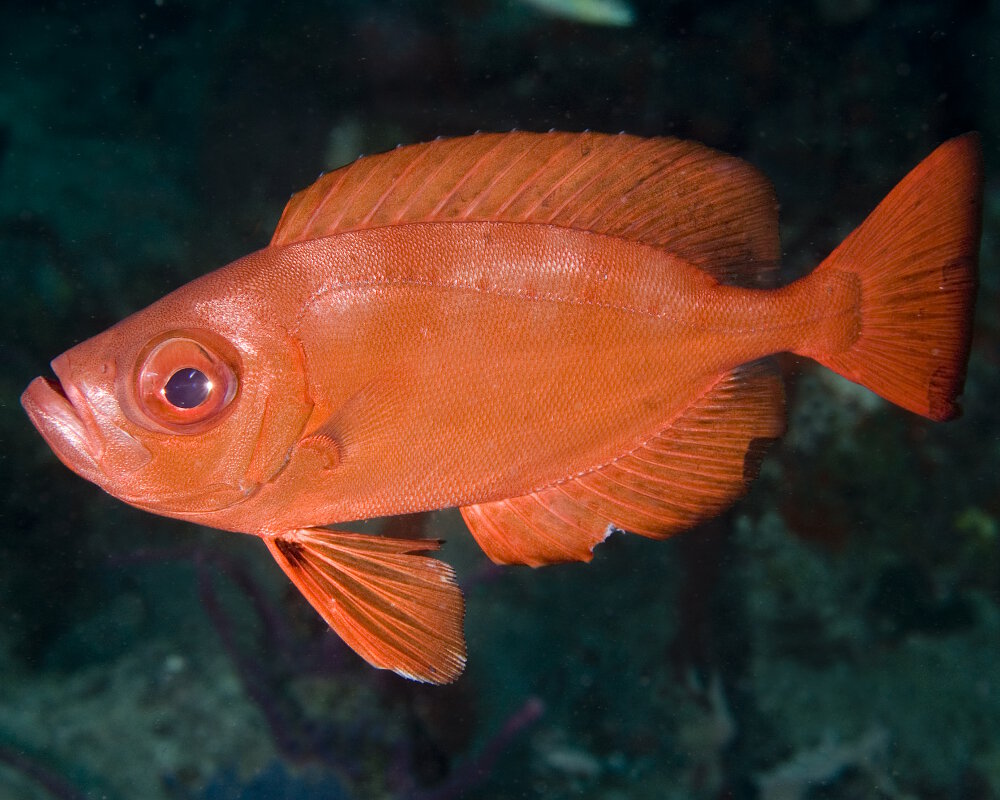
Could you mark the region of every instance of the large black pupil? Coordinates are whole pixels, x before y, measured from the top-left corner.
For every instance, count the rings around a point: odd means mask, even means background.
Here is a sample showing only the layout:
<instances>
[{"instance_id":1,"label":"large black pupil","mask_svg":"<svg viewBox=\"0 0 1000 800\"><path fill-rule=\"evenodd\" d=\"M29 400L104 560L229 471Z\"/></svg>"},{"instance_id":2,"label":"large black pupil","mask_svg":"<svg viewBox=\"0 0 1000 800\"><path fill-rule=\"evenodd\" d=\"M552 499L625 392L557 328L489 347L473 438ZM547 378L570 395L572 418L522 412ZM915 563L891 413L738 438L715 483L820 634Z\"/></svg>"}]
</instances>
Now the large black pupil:
<instances>
[{"instance_id":1,"label":"large black pupil","mask_svg":"<svg viewBox=\"0 0 1000 800\"><path fill-rule=\"evenodd\" d=\"M211 384L207 376L199 370L192 368L184 368L173 373L166 383L163 390L165 399L173 406L185 409L197 407L206 400L211 388Z\"/></svg>"}]
</instances>

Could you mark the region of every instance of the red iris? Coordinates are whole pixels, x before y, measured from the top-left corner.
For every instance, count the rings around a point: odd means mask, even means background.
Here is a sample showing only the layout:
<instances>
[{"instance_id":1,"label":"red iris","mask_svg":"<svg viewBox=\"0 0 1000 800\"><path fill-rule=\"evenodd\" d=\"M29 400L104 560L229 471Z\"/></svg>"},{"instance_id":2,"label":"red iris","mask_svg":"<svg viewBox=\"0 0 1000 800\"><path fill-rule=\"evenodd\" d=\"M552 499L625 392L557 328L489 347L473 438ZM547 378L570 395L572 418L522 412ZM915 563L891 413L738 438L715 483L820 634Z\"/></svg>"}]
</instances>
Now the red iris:
<instances>
[{"instance_id":1,"label":"red iris","mask_svg":"<svg viewBox=\"0 0 1000 800\"><path fill-rule=\"evenodd\" d=\"M158 425L178 433L199 432L221 420L224 411L236 394L238 386L235 368L219 353L207 344L186 336L176 336L163 340L152 347L142 362L136 378L136 393L145 414Z\"/></svg>"}]
</instances>

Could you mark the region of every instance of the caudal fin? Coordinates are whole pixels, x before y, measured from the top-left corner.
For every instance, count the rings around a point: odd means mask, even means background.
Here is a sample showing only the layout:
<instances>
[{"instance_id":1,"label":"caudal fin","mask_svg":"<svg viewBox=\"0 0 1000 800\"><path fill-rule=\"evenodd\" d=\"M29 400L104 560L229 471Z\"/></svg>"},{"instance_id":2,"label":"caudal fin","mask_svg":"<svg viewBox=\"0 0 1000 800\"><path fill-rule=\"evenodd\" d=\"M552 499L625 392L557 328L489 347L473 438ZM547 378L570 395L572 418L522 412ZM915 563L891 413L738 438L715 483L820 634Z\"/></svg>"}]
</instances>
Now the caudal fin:
<instances>
[{"instance_id":1,"label":"caudal fin","mask_svg":"<svg viewBox=\"0 0 1000 800\"><path fill-rule=\"evenodd\" d=\"M906 176L855 231L821 264L817 271L833 270L855 276L861 293L857 335L850 347L842 352L813 354L818 361L896 404L933 420L953 419L960 411L956 400L962 390L970 344L981 223L982 169L979 136L971 133L946 141Z\"/></svg>"}]
</instances>

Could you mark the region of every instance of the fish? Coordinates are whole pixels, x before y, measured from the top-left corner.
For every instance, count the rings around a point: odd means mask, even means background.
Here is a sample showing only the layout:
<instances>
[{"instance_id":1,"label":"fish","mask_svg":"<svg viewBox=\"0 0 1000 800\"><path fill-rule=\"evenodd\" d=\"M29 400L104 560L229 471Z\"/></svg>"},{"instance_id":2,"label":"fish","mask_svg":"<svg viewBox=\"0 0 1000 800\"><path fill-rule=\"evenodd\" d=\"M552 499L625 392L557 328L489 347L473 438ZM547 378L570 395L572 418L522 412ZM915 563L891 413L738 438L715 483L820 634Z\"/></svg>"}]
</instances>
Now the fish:
<instances>
[{"instance_id":1,"label":"fish","mask_svg":"<svg viewBox=\"0 0 1000 800\"><path fill-rule=\"evenodd\" d=\"M627 0L521 0L522 4L530 6L547 15L586 24L619 27L628 27L635 23L636 14L632 6Z\"/></svg>"},{"instance_id":2,"label":"fish","mask_svg":"<svg viewBox=\"0 0 1000 800\"><path fill-rule=\"evenodd\" d=\"M860 225L807 276L780 283L777 197L769 181L746 161L691 141L617 134L516 131L437 140L363 158L323 176L289 200L268 246L196 279L59 356L22 394L23 409L59 459L73 471L133 507L221 530L257 535L305 598L340 637L371 665L438 685L456 680L465 668L464 601L453 569L434 555L441 542L330 529L333 524L457 507L477 544L494 563L535 565L591 560L594 548L615 530L660 539L696 526L734 504L755 477L767 446L785 431L784 386L773 356L787 351L809 358L915 414L940 422L958 416L970 346L981 220L982 168L979 138L972 132L944 142L903 178Z\"/></svg>"}]
</instances>

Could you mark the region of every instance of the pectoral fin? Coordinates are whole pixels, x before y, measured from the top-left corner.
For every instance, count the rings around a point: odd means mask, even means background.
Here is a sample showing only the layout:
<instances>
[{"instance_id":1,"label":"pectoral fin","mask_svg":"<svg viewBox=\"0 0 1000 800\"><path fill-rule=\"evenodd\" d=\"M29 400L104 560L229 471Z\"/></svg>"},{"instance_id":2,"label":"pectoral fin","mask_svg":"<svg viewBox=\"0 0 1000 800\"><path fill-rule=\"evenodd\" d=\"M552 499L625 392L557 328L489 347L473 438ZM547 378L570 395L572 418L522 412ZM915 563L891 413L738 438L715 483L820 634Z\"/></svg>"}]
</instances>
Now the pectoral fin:
<instances>
[{"instance_id":1,"label":"pectoral fin","mask_svg":"<svg viewBox=\"0 0 1000 800\"><path fill-rule=\"evenodd\" d=\"M295 530L265 540L274 558L314 608L350 647L375 667L389 669L414 680L440 684L454 681L463 671L466 659L463 632L464 601L453 571L446 563L417 553L435 550L441 545L439 541L395 539L311 528Z\"/></svg>"}]
</instances>

